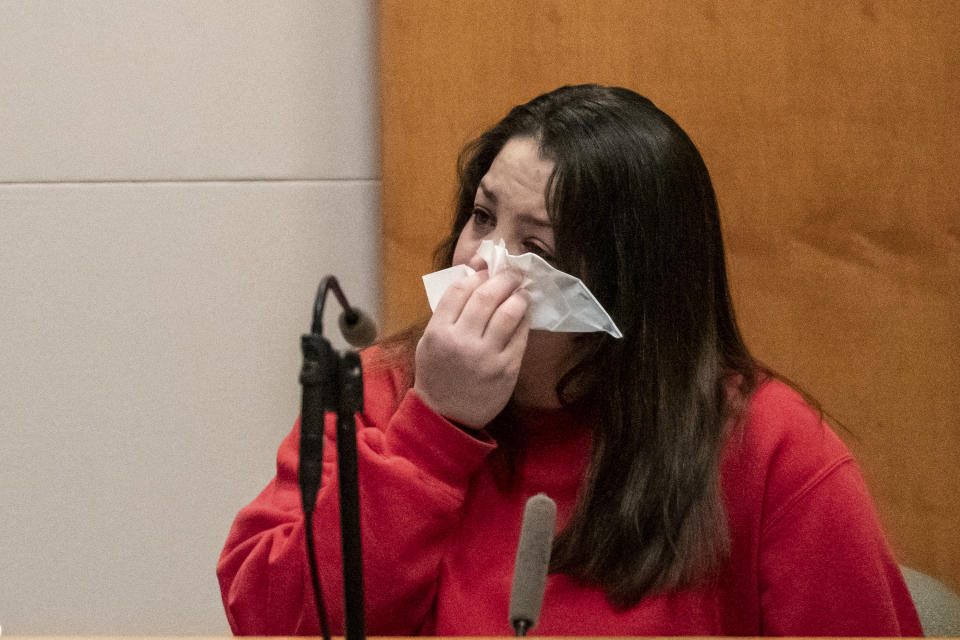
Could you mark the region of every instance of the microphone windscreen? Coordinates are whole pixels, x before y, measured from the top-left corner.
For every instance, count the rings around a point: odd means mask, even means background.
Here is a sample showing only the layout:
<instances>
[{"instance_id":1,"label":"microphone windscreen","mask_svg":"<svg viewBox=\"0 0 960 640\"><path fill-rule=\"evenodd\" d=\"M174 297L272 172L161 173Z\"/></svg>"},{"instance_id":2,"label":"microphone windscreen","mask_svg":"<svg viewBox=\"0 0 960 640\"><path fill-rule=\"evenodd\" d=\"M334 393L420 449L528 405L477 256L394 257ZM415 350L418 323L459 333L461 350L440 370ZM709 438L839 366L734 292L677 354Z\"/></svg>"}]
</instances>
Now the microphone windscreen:
<instances>
[{"instance_id":1,"label":"microphone windscreen","mask_svg":"<svg viewBox=\"0 0 960 640\"><path fill-rule=\"evenodd\" d=\"M556 504L545 493L538 493L527 500L525 507L514 571L509 610L510 623L516 628L521 621L527 629L533 627L539 618L545 587L554 533L556 517Z\"/></svg>"},{"instance_id":2,"label":"microphone windscreen","mask_svg":"<svg viewBox=\"0 0 960 640\"><path fill-rule=\"evenodd\" d=\"M377 330L375 322L364 312L356 308L352 308L341 313L338 323L341 332L347 343L356 348L361 348L369 346L376 340L377 334Z\"/></svg>"}]
</instances>

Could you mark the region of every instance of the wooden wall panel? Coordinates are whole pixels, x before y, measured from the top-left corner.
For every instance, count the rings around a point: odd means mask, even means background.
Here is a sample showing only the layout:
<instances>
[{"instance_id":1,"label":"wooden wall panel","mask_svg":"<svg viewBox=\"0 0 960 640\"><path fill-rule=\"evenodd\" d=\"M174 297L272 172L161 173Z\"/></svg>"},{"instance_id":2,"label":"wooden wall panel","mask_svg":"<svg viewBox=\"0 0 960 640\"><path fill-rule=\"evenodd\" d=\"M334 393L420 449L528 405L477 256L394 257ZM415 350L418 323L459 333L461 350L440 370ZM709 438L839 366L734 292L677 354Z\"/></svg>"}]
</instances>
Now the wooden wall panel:
<instances>
[{"instance_id":1,"label":"wooden wall panel","mask_svg":"<svg viewBox=\"0 0 960 640\"><path fill-rule=\"evenodd\" d=\"M840 431L858 456L900 559L960 589L960 383L960 148L958 61L960 57L960 4L953 2L722 2L511 1L383 0L380 8L383 192L384 317L390 330L404 326L427 311L419 276L430 270L429 254L448 223L454 189L454 163L460 147L516 104L564 83L594 82L625 85L648 96L682 125L701 149L714 178L723 216L734 297L748 343L758 356L811 391L849 431Z\"/></svg>"}]
</instances>

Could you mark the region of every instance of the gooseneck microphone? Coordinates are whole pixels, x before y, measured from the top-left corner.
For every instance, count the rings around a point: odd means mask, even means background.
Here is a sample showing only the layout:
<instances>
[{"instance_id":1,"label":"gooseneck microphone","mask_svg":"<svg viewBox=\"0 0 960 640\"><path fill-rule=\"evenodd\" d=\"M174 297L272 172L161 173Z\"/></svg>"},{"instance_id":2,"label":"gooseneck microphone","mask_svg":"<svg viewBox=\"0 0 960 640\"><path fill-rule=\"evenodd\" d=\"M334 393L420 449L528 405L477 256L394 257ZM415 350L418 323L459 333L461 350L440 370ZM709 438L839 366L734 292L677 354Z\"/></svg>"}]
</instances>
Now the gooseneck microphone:
<instances>
[{"instance_id":1,"label":"gooseneck microphone","mask_svg":"<svg viewBox=\"0 0 960 640\"><path fill-rule=\"evenodd\" d=\"M317 570L313 530L313 512L322 477L325 414L330 411L337 414L336 444L337 448L343 565L345 632L347 640L363 640L365 634L357 468L357 454L355 414L363 410L362 368L359 355L355 352L338 353L322 335L322 319L327 293L332 290L343 309L339 322L341 332L349 344L359 348L372 343L376 336L376 326L366 314L349 305L335 276L327 276L320 283L314 305L311 333L300 338L304 358L300 376L302 387L298 479L305 522L306 543L312 584L322 636L326 640L331 638Z\"/></svg>"},{"instance_id":2,"label":"gooseneck microphone","mask_svg":"<svg viewBox=\"0 0 960 640\"><path fill-rule=\"evenodd\" d=\"M509 610L509 619L517 637L522 637L537 623L541 610L550 558L556 519L556 503L544 493L539 493L526 500L514 571Z\"/></svg>"},{"instance_id":3,"label":"gooseneck microphone","mask_svg":"<svg viewBox=\"0 0 960 640\"><path fill-rule=\"evenodd\" d=\"M377 329L373 320L361 310L350 305L343 292L336 277L331 275L322 278L315 300L311 334L322 335L322 319L327 293L331 290L343 309L338 319L338 324L342 335L349 345L356 348L361 348L371 345L376 339Z\"/></svg>"}]
</instances>

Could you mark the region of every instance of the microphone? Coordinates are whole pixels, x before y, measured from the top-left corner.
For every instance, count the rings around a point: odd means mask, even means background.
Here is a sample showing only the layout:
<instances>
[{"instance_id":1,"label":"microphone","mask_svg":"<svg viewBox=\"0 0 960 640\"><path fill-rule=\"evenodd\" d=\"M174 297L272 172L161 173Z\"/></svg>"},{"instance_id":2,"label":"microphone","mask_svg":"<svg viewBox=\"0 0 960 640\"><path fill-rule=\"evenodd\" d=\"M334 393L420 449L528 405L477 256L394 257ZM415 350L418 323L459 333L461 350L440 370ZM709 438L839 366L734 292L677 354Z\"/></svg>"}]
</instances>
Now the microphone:
<instances>
[{"instance_id":1,"label":"microphone","mask_svg":"<svg viewBox=\"0 0 960 640\"><path fill-rule=\"evenodd\" d=\"M302 336L301 344L304 360L299 380L303 387L298 478L303 510L311 511L318 492L322 474L324 414L329 411L338 411L346 403L341 401L340 386L341 358L323 336L322 320L327 293L332 291L343 309L340 315L338 324L344 339L353 347L360 348L370 345L376 338L377 330L374 321L365 313L349 304L335 276L329 275L321 280L315 299L310 334ZM362 406L362 388L359 401ZM356 399L351 398L347 400L356 403Z\"/></svg>"},{"instance_id":2,"label":"microphone","mask_svg":"<svg viewBox=\"0 0 960 640\"><path fill-rule=\"evenodd\" d=\"M556 516L556 503L544 493L538 493L527 500L525 505L520 537L516 557L509 609L509 620L515 631L517 637L522 637L537 623L542 605L552 545Z\"/></svg>"},{"instance_id":3,"label":"microphone","mask_svg":"<svg viewBox=\"0 0 960 640\"><path fill-rule=\"evenodd\" d=\"M314 310L311 333L317 335L322 335L322 321L323 311L328 291L332 291L343 309L338 320L340 331L344 338L352 347L361 348L368 346L375 341L377 334L376 324L368 314L349 304L335 276L327 275L320 283L314 305Z\"/></svg>"},{"instance_id":4,"label":"microphone","mask_svg":"<svg viewBox=\"0 0 960 640\"><path fill-rule=\"evenodd\" d=\"M356 348L363 348L373 344L377 336L377 328L375 323L369 315L359 309L347 307L339 316L338 323L342 335L349 345Z\"/></svg>"},{"instance_id":5,"label":"microphone","mask_svg":"<svg viewBox=\"0 0 960 640\"><path fill-rule=\"evenodd\" d=\"M323 640L331 638L315 558L316 553L313 535L313 512L322 477L325 414L336 411L336 437L341 521L340 525L343 561L345 640L364 640L365 632L359 511L355 414L363 411L362 365L359 354L351 351L340 355L323 336L322 319L327 293L332 290L343 309L338 322L343 337L352 346L358 348L372 344L376 337L376 326L368 315L349 305L336 278L330 274L321 281L314 304L311 333L300 338L304 358L300 376L302 388L298 482L300 489L310 576Z\"/></svg>"}]
</instances>

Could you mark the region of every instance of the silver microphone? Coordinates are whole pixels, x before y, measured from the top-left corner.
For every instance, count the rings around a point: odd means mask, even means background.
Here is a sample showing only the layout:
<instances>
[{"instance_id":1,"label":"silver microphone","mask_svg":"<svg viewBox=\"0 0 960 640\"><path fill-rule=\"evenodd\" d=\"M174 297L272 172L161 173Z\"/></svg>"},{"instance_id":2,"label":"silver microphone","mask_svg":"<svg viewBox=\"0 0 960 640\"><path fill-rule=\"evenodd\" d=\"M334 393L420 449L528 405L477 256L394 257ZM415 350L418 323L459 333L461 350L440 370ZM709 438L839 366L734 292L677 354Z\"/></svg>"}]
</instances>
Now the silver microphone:
<instances>
[{"instance_id":1,"label":"silver microphone","mask_svg":"<svg viewBox=\"0 0 960 640\"><path fill-rule=\"evenodd\" d=\"M526 500L520 538L517 550L509 610L509 620L519 638L523 636L537 623L541 610L550 558L556 519L556 503L544 493L539 493Z\"/></svg>"}]
</instances>

